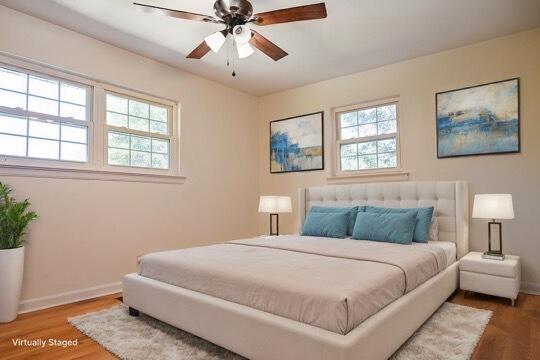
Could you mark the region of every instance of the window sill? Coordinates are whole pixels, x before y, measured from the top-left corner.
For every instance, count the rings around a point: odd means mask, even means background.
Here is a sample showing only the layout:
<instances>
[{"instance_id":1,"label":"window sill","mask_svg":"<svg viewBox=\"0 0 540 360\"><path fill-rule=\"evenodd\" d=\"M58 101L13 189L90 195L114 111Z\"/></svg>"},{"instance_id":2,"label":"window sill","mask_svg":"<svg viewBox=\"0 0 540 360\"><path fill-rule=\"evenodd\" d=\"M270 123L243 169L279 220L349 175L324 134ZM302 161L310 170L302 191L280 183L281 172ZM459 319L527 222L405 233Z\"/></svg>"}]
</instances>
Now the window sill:
<instances>
[{"instance_id":1,"label":"window sill","mask_svg":"<svg viewBox=\"0 0 540 360\"><path fill-rule=\"evenodd\" d=\"M118 171L82 169L70 169L52 168L36 166L8 165L0 165L0 176L26 177L70 179L83 180L117 181L130 182L152 183L173 184L181 184L185 183L186 177L180 175L150 174L134 173Z\"/></svg>"},{"instance_id":2,"label":"window sill","mask_svg":"<svg viewBox=\"0 0 540 360\"><path fill-rule=\"evenodd\" d=\"M377 171L361 173L348 174L344 174L334 175L327 178L327 182L337 183L356 182L389 181L407 181L409 178L409 172L397 170L393 171Z\"/></svg>"}]
</instances>

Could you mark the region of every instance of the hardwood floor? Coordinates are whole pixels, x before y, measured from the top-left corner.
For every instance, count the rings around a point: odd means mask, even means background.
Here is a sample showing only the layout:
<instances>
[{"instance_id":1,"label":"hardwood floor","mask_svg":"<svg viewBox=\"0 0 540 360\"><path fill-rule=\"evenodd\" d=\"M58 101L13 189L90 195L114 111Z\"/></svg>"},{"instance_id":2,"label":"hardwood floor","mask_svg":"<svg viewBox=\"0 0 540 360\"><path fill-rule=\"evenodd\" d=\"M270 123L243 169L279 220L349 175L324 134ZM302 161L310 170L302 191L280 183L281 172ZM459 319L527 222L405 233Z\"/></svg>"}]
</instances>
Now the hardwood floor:
<instances>
[{"instance_id":1,"label":"hardwood floor","mask_svg":"<svg viewBox=\"0 0 540 360\"><path fill-rule=\"evenodd\" d=\"M540 360L540 296L519 293L515 308L510 306L510 300L476 293L470 295L458 290L448 301L459 304L493 311L493 315L472 357L473 360L527 360Z\"/></svg>"},{"instance_id":2,"label":"hardwood floor","mask_svg":"<svg viewBox=\"0 0 540 360\"><path fill-rule=\"evenodd\" d=\"M120 302L117 298L119 294L56 307L20 315L16 321L6 324L0 324L0 359L99 359L115 359L115 357L99 345L73 327L67 321L68 317L104 309ZM540 296L520 294L516 305L513 309L509 304L509 300L478 294L467 295L462 291L458 291L449 298L450 302L469 306L492 310L494 314L483 335L473 355L472 360L527 360L540 360ZM14 338L31 340L40 339L78 340L78 346L65 348L47 346L43 348L37 347L14 346L12 342Z\"/></svg>"}]
</instances>

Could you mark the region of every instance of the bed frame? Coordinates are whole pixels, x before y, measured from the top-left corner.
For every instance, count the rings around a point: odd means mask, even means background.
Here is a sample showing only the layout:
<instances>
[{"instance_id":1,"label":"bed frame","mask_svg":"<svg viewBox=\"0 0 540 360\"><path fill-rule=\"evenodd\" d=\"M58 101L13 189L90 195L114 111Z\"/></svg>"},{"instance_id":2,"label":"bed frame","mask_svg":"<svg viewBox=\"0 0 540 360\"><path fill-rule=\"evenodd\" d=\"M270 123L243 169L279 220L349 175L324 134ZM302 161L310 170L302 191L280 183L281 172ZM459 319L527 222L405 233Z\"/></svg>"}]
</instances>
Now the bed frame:
<instances>
[{"instance_id":1,"label":"bed frame","mask_svg":"<svg viewBox=\"0 0 540 360\"><path fill-rule=\"evenodd\" d=\"M123 302L130 307L130 315L138 315L139 310L146 314L196 335L250 359L310 359L315 360L330 359L334 360L387 359L418 329L458 287L458 263L454 262L451 266L412 291L393 302L366 320L347 334L343 335L245 306L141 276L135 273L126 275L123 280ZM413 207L434 206L439 223L439 240L456 242L458 259L468 252L468 217L469 206L467 182L399 182L324 186L301 189L299 196L299 225L303 224L306 213L312 205L336 206L357 205L370 205L390 207Z\"/></svg>"}]
</instances>

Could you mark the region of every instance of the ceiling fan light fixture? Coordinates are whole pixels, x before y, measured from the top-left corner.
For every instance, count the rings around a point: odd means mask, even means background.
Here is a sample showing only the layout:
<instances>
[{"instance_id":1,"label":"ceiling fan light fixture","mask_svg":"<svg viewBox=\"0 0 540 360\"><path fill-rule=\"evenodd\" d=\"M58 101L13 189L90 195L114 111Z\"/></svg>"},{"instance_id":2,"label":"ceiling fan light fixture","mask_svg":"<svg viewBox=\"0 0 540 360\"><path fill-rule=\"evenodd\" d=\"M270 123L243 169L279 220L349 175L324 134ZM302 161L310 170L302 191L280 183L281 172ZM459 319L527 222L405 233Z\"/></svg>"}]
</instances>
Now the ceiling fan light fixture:
<instances>
[{"instance_id":1,"label":"ceiling fan light fixture","mask_svg":"<svg viewBox=\"0 0 540 360\"><path fill-rule=\"evenodd\" d=\"M218 53L218 52L225 42L226 38L222 33L222 32L218 31L206 37L205 40L206 43L214 53Z\"/></svg>"},{"instance_id":2,"label":"ceiling fan light fixture","mask_svg":"<svg viewBox=\"0 0 540 360\"><path fill-rule=\"evenodd\" d=\"M243 44L241 44L237 43L236 45L239 58L241 59L246 58L253 54L254 52L254 50L249 43Z\"/></svg>"},{"instance_id":3,"label":"ceiling fan light fixture","mask_svg":"<svg viewBox=\"0 0 540 360\"><path fill-rule=\"evenodd\" d=\"M237 44L239 44L243 45L248 43L251 38L251 32L249 28L247 26L243 25L238 25L233 28L233 35L235 40Z\"/></svg>"}]
</instances>

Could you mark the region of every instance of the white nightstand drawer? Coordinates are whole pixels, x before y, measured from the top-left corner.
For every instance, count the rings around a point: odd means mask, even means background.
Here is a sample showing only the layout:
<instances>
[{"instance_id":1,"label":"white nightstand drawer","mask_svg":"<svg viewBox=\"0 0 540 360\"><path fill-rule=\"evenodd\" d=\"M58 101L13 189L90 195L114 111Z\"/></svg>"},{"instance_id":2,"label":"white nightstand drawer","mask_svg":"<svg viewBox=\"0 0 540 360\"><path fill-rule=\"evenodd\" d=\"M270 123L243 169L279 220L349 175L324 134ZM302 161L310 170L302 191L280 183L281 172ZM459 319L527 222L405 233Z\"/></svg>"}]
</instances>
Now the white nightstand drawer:
<instances>
[{"instance_id":1,"label":"white nightstand drawer","mask_svg":"<svg viewBox=\"0 0 540 360\"><path fill-rule=\"evenodd\" d=\"M483 259L481 253L477 252L472 252L464 256L460 261L460 270L477 273L480 273L503 277L516 278L519 274L519 257L510 255L506 255L504 260L499 260Z\"/></svg>"},{"instance_id":2,"label":"white nightstand drawer","mask_svg":"<svg viewBox=\"0 0 540 360\"><path fill-rule=\"evenodd\" d=\"M518 280L513 278L495 276L483 274L464 271L460 271L460 288L464 290L472 291L490 295L503 297L515 300L517 297L519 291L520 285Z\"/></svg>"}]
</instances>

